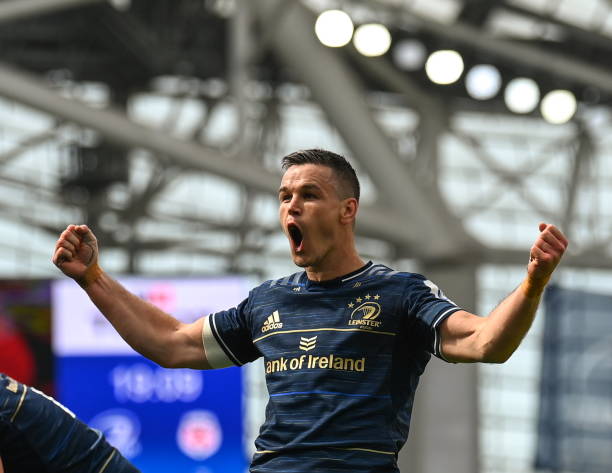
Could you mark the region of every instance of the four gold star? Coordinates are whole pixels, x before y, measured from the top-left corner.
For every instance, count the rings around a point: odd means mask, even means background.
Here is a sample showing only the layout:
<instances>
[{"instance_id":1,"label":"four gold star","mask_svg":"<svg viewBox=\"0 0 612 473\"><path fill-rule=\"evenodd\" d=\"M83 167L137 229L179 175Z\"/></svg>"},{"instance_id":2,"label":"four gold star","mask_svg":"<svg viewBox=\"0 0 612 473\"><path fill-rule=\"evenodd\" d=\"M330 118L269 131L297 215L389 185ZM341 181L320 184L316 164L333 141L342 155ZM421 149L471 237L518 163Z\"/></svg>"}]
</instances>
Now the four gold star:
<instances>
[{"instance_id":1,"label":"four gold star","mask_svg":"<svg viewBox=\"0 0 612 473\"><path fill-rule=\"evenodd\" d=\"M363 298L361 297L357 297L355 300L356 303L361 303L365 298L365 300L369 300L373 298L374 300L378 300L380 299L380 295L377 294L373 296L369 295L371 294L366 294ZM351 301L348 305L349 308L353 308L355 304L352 302Z\"/></svg>"}]
</instances>

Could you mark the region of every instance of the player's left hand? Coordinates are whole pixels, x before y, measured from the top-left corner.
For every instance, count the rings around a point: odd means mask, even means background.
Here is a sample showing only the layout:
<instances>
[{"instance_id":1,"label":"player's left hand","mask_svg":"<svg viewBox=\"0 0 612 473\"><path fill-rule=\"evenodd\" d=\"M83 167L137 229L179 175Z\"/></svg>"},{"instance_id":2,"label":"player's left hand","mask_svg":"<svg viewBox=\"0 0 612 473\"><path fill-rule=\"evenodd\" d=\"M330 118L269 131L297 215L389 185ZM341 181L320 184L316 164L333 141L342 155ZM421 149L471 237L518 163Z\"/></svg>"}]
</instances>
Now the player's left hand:
<instances>
[{"instance_id":1,"label":"player's left hand","mask_svg":"<svg viewBox=\"0 0 612 473\"><path fill-rule=\"evenodd\" d=\"M553 225L540 222L539 227L540 233L530 251L530 259L527 269L528 277L533 281L540 281L545 284L560 261L569 243L566 237L558 228Z\"/></svg>"}]
</instances>

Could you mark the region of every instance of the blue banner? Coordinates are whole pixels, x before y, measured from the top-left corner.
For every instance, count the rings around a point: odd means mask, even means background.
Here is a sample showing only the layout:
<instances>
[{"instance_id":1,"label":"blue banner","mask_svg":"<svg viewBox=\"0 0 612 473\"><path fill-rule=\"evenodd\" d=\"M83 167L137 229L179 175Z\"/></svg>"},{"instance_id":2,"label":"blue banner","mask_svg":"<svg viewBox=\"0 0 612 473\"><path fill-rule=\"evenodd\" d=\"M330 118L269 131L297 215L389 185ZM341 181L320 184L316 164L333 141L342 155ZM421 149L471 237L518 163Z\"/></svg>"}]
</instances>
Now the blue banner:
<instances>
[{"instance_id":1,"label":"blue banner","mask_svg":"<svg viewBox=\"0 0 612 473\"><path fill-rule=\"evenodd\" d=\"M56 380L59 400L66 405L82 420L91 426L104 432L108 440L145 473L243 473L248 465L243 441L242 388L241 369L235 368L210 371L164 369L144 358L133 356L70 356L57 359Z\"/></svg>"},{"instance_id":2,"label":"blue banner","mask_svg":"<svg viewBox=\"0 0 612 473\"><path fill-rule=\"evenodd\" d=\"M545 294L545 322L542 363L536 468L554 472L575 473L612 473L612 296L593 294L551 286Z\"/></svg>"},{"instance_id":3,"label":"blue banner","mask_svg":"<svg viewBox=\"0 0 612 473\"><path fill-rule=\"evenodd\" d=\"M53 346L56 362L56 383L58 400L74 411L81 420L105 433L108 440L145 473L244 473L248 464L245 453L242 404L243 391L241 370L237 368L207 371L183 369L163 369L133 351L91 302L85 292L71 280L60 280L52 284L53 328ZM248 294L249 282L239 277L166 279L131 278L120 279L127 289L187 324L207 314L236 305Z\"/></svg>"}]
</instances>

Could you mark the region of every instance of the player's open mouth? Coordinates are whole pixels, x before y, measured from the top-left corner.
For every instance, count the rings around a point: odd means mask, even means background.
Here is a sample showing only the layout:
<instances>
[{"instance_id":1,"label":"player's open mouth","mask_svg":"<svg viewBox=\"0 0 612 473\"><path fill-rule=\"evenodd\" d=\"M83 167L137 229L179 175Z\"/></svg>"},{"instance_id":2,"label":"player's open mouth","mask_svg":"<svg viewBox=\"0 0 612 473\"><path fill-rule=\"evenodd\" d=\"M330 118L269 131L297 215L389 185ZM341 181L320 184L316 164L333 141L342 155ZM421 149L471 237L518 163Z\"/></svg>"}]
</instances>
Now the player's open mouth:
<instances>
[{"instance_id":1,"label":"player's open mouth","mask_svg":"<svg viewBox=\"0 0 612 473\"><path fill-rule=\"evenodd\" d=\"M288 233L294 249L297 253L303 249L303 235L301 229L295 224L292 223L287 226Z\"/></svg>"}]
</instances>

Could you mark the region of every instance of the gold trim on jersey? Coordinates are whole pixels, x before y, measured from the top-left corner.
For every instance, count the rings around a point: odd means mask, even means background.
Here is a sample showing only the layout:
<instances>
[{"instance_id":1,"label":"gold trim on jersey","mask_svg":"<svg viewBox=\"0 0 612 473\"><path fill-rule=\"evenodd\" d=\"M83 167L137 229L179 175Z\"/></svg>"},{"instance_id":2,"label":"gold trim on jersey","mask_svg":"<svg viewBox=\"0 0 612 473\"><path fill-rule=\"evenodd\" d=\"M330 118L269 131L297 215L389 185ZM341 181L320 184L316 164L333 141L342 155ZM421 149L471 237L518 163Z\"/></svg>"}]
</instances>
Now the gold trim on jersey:
<instances>
[{"instance_id":1,"label":"gold trim on jersey","mask_svg":"<svg viewBox=\"0 0 612 473\"><path fill-rule=\"evenodd\" d=\"M395 336L396 334L392 332L387 332L372 330L365 330L357 328L353 329L327 328L318 328L314 329L306 329L290 330L276 331L257 338L253 340L253 344L266 338L274 335L290 333L298 333L313 332L324 331L355 332L359 332L363 333L376 334Z\"/></svg>"},{"instance_id":2,"label":"gold trim on jersey","mask_svg":"<svg viewBox=\"0 0 612 473\"><path fill-rule=\"evenodd\" d=\"M18 391L18 383L13 379L7 376L8 382L9 380L7 387L6 385L6 389L16 394Z\"/></svg>"},{"instance_id":3,"label":"gold trim on jersey","mask_svg":"<svg viewBox=\"0 0 612 473\"><path fill-rule=\"evenodd\" d=\"M13 422L21 408L26 395L27 390L27 386L23 385L23 391L19 401L16 409L10 419L10 422Z\"/></svg>"},{"instance_id":4,"label":"gold trim on jersey","mask_svg":"<svg viewBox=\"0 0 612 473\"><path fill-rule=\"evenodd\" d=\"M110 462L117 452L115 449L107 459L98 472L99 473L103 473L106 469Z\"/></svg>"}]
</instances>

